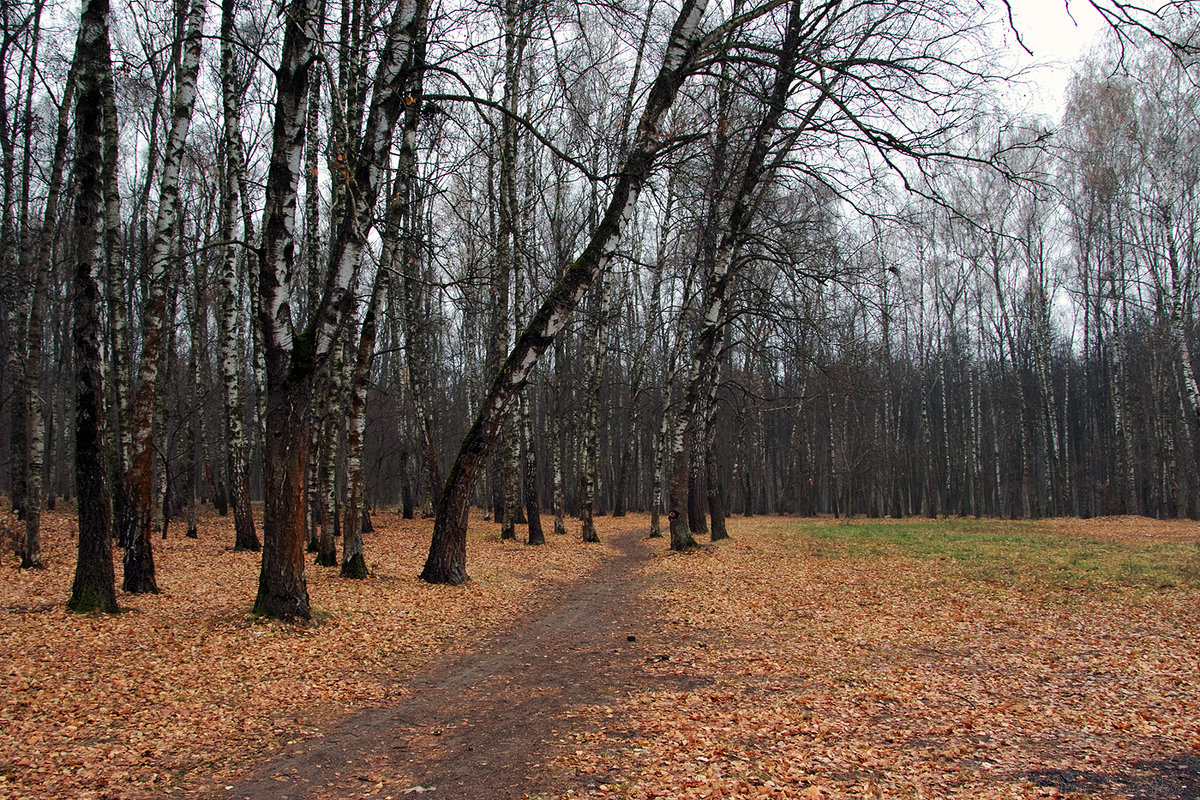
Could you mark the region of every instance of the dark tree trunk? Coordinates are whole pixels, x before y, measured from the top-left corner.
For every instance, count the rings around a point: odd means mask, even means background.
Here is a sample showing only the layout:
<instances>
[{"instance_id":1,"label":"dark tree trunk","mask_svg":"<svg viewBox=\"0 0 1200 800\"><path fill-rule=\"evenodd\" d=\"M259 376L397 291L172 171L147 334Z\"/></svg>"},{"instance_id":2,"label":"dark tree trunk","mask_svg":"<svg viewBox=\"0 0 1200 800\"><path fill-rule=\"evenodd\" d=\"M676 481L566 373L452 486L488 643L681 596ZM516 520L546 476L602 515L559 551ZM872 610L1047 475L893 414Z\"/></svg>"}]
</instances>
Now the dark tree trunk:
<instances>
[{"instance_id":1,"label":"dark tree trunk","mask_svg":"<svg viewBox=\"0 0 1200 800\"><path fill-rule=\"evenodd\" d=\"M99 310L100 304L99 271L104 259L101 172L101 134L102 82L111 67L107 17L110 9L107 0L89 0L82 14L75 59L79 83L75 114L76 148L74 169L75 191L75 219L74 314L73 335L76 363L75 475L79 514L78 557L69 607L77 613L98 610L111 614L117 612L112 546L112 521L110 499L105 480L103 423L104 412Z\"/></svg>"},{"instance_id":2,"label":"dark tree trunk","mask_svg":"<svg viewBox=\"0 0 1200 800\"><path fill-rule=\"evenodd\" d=\"M541 545L546 543L541 521L541 514L537 481L537 464L536 451L531 422L532 411L531 407L533 397L532 392L526 391L521 404L521 426L525 452L523 490L528 532L526 543L530 545Z\"/></svg>"},{"instance_id":3,"label":"dark tree trunk","mask_svg":"<svg viewBox=\"0 0 1200 800\"><path fill-rule=\"evenodd\" d=\"M264 527L262 565L254 613L281 619L308 619L311 614L305 579L304 494L308 430L305 419L311 393L307 379L291 380L285 375L271 378L272 387L267 400L267 429L273 433L264 443Z\"/></svg>"},{"instance_id":4,"label":"dark tree trunk","mask_svg":"<svg viewBox=\"0 0 1200 800\"><path fill-rule=\"evenodd\" d=\"M705 463L707 483L707 492L708 508L711 519L711 541L717 541L730 538L726 528L726 513L723 500L719 486L714 444L710 443L705 448Z\"/></svg>"},{"instance_id":5,"label":"dark tree trunk","mask_svg":"<svg viewBox=\"0 0 1200 800\"><path fill-rule=\"evenodd\" d=\"M310 65L314 54L313 34L315 10L313 0L291 0L288 5L280 62L276 72L277 93L271 157L267 175L262 246L258 252L259 266L257 317L260 340L265 352L267 386L263 452L264 505L262 562L254 613L276 618L308 620L311 613L305 578L305 472L309 445L308 410L311 399L316 346L315 333L310 329L300 334L293 333L285 281L292 272L295 242L293 234L300 165L304 147L303 109L307 107Z\"/></svg>"},{"instance_id":6,"label":"dark tree trunk","mask_svg":"<svg viewBox=\"0 0 1200 800\"><path fill-rule=\"evenodd\" d=\"M256 612L274 617L308 619L311 613L304 575L304 459L307 442L306 416L320 375L326 369L355 302L351 290L374 218L384 166L390 158L396 122L405 108L420 109L427 3L420 1L396 6L387 24L387 35L371 87L371 101L359 154L355 157L353 181L357 191L346 196L337 210L322 298L307 328L297 333L293 327L287 285L294 263L296 202L304 151L303 111L307 108L310 69L314 61L318 9L304 0L294 0L289 5L277 77L277 96L271 157L267 177L262 246L259 253L258 326L267 367L267 420L264 453L264 549Z\"/></svg>"},{"instance_id":7,"label":"dark tree trunk","mask_svg":"<svg viewBox=\"0 0 1200 800\"><path fill-rule=\"evenodd\" d=\"M411 455L406 447L400 454L401 462L400 466L401 478L401 507L402 519L414 519L414 503L412 482L410 472Z\"/></svg>"}]
</instances>

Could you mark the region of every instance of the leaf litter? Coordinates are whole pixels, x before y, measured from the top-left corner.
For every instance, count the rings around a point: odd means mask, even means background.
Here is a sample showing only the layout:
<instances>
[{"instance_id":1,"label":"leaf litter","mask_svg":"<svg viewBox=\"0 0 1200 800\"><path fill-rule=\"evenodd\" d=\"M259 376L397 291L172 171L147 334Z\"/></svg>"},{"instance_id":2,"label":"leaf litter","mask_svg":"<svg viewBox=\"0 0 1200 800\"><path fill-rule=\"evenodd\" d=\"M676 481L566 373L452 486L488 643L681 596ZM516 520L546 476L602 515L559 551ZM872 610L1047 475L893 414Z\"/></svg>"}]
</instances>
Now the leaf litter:
<instances>
[{"instance_id":1,"label":"leaf litter","mask_svg":"<svg viewBox=\"0 0 1200 800\"><path fill-rule=\"evenodd\" d=\"M730 519L731 542L654 560L644 568L652 587L644 599L655 611L649 634L671 644L670 655L645 659L648 685L657 677L701 677L706 685L689 691L653 689L633 693L618 708L594 706L595 730L578 733L558 766L575 772L581 784L569 797L674 798L1200 798L1200 614L1200 578L1162 586L1132 582L1051 580L1036 569L1009 583L942 557L836 555L803 532L809 524L830 529L846 522ZM1113 519L998 524L1015 536L1045 535L1047 549L1093 541L1140 547L1185 543L1175 555L1187 559L1198 538L1195 522Z\"/></svg>"},{"instance_id":2,"label":"leaf litter","mask_svg":"<svg viewBox=\"0 0 1200 800\"><path fill-rule=\"evenodd\" d=\"M1036 569L982 573L951 558L896 550L863 556L835 551L806 527L847 524L763 518L730 520L733 541L688 554L669 554L662 539L644 566L643 627L628 636L639 643L643 688L565 712L548 770L561 798L1179 798L1200 796L1200 652L1199 589L1195 580L1160 585L1132 580L1050 580ZM308 568L309 589L322 624L300 627L254 619L247 613L258 569L258 554L231 552L232 526L217 517L203 519L200 539L155 542L163 595L119 598L126 613L111 617L73 615L64 608L74 560L69 517L48 514L47 571L19 571L5 562L0 583L0 798L51 796L130 798L201 795L223 786L299 737L312 736L353 709L404 701L390 674L416 671L439 655L506 625L533 594L548 586L585 579L610 552L556 536L544 549L499 541L491 524L471 526L471 585L457 588L425 586L415 576L428 542L429 524L380 513L366 543L374 576L362 582L340 580L335 569ZM1073 543L1096 541L1133 547L1196 543L1196 524L1120 518L1006 525Z\"/></svg>"},{"instance_id":3,"label":"leaf litter","mask_svg":"<svg viewBox=\"0 0 1200 800\"><path fill-rule=\"evenodd\" d=\"M494 526L473 520L469 534L471 582L462 587L430 586L417 577L428 547L432 520L407 521L388 511L373 515L376 532L363 536L372 577L361 581L340 579L337 568L305 567L316 625L303 626L255 618L250 614L259 568L260 554L232 551L232 522L214 515L201 517L199 539L171 536L154 544L160 595L119 595L120 615L76 615L66 609L75 561L74 519L52 511L43 515L44 570L18 570L7 552L0 573L0 797L151 798L223 787L253 764L357 708L398 703L394 675L415 671L441 654L460 647L517 615L531 596L551 585L583 579L607 550L581 547L572 537L550 537L542 548L500 541ZM121 579L120 551L116 554L117 586Z\"/></svg>"}]
</instances>

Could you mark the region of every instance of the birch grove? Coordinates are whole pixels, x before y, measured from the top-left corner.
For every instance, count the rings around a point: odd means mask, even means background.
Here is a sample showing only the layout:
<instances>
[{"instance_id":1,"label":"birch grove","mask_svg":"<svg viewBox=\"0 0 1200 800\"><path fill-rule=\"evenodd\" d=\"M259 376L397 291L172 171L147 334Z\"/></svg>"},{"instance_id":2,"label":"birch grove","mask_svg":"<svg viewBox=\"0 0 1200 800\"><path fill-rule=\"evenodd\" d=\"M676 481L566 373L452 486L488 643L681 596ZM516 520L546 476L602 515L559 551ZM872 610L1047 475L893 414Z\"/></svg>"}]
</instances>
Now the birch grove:
<instances>
[{"instance_id":1,"label":"birch grove","mask_svg":"<svg viewBox=\"0 0 1200 800\"><path fill-rule=\"evenodd\" d=\"M759 0L576 4L510 0L490 6L436 6L421 0L289 0L279 15L230 1L110 6L17 0L0 15L0 175L0 348L0 484L21 524L12 545L25 569L42 564L41 511L62 502L79 513L79 559L72 608L116 610L114 535L125 593L155 592L172 581L153 561L156 535L204 535L205 506L234 517L232 549L262 552L255 611L274 618L310 619L306 569L336 569L349 580L370 575L371 513L387 506L435 518L422 578L438 584L467 582L467 527L539 544L555 536L592 543L596 515L648 513L647 536L669 532L675 550L725 536L730 513L1017 516L1130 514L1200 517L1200 379L1196 378L1200 122L1196 10L1186 2L1159 9L1095 0L1110 28L1075 66L1062 109L1008 108L1010 20L1006 3L951 0Z\"/></svg>"}]
</instances>

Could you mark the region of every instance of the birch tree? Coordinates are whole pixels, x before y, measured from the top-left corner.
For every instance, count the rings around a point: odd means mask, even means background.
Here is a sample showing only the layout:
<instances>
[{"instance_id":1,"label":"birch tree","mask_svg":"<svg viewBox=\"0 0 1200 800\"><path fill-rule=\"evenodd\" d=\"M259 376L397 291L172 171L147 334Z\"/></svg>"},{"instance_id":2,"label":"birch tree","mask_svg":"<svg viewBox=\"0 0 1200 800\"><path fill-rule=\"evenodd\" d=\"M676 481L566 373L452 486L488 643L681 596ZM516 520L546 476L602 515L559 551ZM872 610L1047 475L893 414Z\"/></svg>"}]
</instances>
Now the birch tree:
<instances>
[{"instance_id":1,"label":"birch tree","mask_svg":"<svg viewBox=\"0 0 1200 800\"><path fill-rule=\"evenodd\" d=\"M224 163L221 188L221 238L223 242L220 299L217 319L219 340L218 359L223 389L227 477L235 530L235 550L259 551L260 547L250 503L248 443L244 427L241 379L244 370L239 349L239 268L244 250L235 239L239 231L243 244L255 238L246 190L245 148L241 128L241 103L254 70L250 67L248 75L238 75L234 38L235 26L235 0L222 0L220 31L220 74L223 127L220 141Z\"/></svg>"},{"instance_id":2,"label":"birch tree","mask_svg":"<svg viewBox=\"0 0 1200 800\"><path fill-rule=\"evenodd\" d=\"M304 477L308 432L306 417L316 389L325 386L331 356L354 305L350 288L358 275L397 122L406 107L419 103L427 6L422 0L397 5L387 20L361 141L351 168L356 189L341 204L335 217L320 301L306 326L298 329L292 317L290 281L294 256L297 197L304 150L304 117L316 47L317 8L311 0L293 0L289 4L276 82L277 91L258 270L257 324L267 366L266 445L264 455L263 559L255 611L270 617L307 619L311 614L304 572Z\"/></svg>"},{"instance_id":3,"label":"birch tree","mask_svg":"<svg viewBox=\"0 0 1200 800\"><path fill-rule=\"evenodd\" d=\"M476 470L494 444L506 412L543 352L548 348L599 273L609 265L661 147L663 119L707 42L700 32L700 22L707 6L706 0L685 0L668 38L662 65L651 87L631 147L616 178L605 215L583 251L565 271L518 338L493 380L450 471L437 504L434 530L422 577L429 582L459 584L470 579L466 571L466 534L468 501Z\"/></svg>"},{"instance_id":4,"label":"birch tree","mask_svg":"<svg viewBox=\"0 0 1200 800\"><path fill-rule=\"evenodd\" d=\"M138 386L132 413L133 449L125 496L133 505L125 546L123 590L134 594L158 591L150 535L152 521L151 500L154 418L167 307L172 272L173 248L179 235L179 184L181 165L195 101L201 50L201 36L206 8L206 0L193 0L187 18L187 30L172 103L171 121L162 171L150 269L149 292L142 318L143 345L138 374Z\"/></svg>"},{"instance_id":5,"label":"birch tree","mask_svg":"<svg viewBox=\"0 0 1200 800\"><path fill-rule=\"evenodd\" d=\"M111 70L108 24L109 8L107 0L88 0L81 16L74 63L78 82L75 103L74 214L73 337L76 365L75 388L75 475L78 510L78 556L69 607L75 612L101 611L114 614L117 610L112 547L112 518L104 460L104 392L100 342L100 297L99 276L105 259L102 171L102 113L104 84Z\"/></svg>"}]
</instances>

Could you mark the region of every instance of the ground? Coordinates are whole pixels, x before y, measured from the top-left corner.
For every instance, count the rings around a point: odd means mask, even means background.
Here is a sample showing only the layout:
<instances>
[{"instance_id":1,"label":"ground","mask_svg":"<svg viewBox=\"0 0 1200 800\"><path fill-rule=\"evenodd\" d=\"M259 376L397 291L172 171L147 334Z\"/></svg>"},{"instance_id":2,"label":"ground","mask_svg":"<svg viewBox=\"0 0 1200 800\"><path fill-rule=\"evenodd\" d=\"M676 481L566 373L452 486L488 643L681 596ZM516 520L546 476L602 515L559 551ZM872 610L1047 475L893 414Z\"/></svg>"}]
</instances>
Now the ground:
<instances>
[{"instance_id":1,"label":"ground","mask_svg":"<svg viewBox=\"0 0 1200 800\"><path fill-rule=\"evenodd\" d=\"M162 595L120 598L124 614L76 616L67 610L74 546L69 516L49 515L43 571L19 571L7 550L0 565L0 798L193 798L431 798L950 797L1200 798L1200 614L1200 533L1194 523L1125 518L1036 522L730 519L732 541L686 554L669 554L663 540L646 540L647 517L599 518L600 546L552 535L541 549L499 540L496 525L472 520L467 587L432 587L417 580L431 525L379 512L365 542L372 578L345 582L334 569L310 567L309 582L318 624L295 626L251 618L257 555L232 552L232 524L213 515L202 518L199 541L171 536L155 543Z\"/></svg>"}]
</instances>

